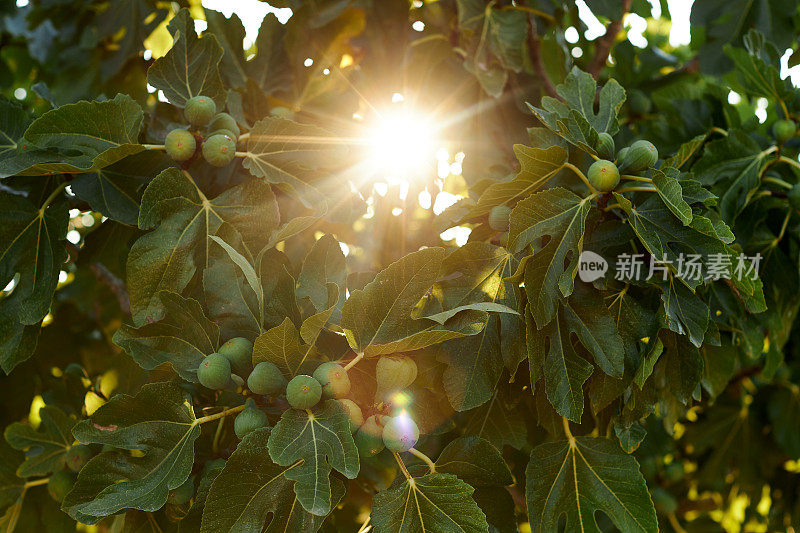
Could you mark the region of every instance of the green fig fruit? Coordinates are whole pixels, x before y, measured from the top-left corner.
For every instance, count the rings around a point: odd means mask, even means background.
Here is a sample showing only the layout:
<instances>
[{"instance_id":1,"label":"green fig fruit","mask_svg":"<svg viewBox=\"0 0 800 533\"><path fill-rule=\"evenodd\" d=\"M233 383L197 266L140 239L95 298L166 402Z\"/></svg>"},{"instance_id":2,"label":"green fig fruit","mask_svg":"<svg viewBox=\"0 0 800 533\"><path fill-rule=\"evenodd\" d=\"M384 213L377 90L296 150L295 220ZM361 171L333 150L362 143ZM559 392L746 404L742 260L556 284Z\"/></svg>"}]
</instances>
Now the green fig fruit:
<instances>
[{"instance_id":1,"label":"green fig fruit","mask_svg":"<svg viewBox=\"0 0 800 533\"><path fill-rule=\"evenodd\" d=\"M658 152L654 145L646 140L639 140L632 144L619 165L620 172L629 172L634 173L643 171L655 165L658 159Z\"/></svg>"},{"instance_id":2,"label":"green fig fruit","mask_svg":"<svg viewBox=\"0 0 800 533\"><path fill-rule=\"evenodd\" d=\"M305 375L298 375L291 379L287 385L286 396L288 401L291 406L297 409L309 409L316 405L320 400L322 395L322 387L320 383L311 376Z\"/></svg>"},{"instance_id":3,"label":"green fig fruit","mask_svg":"<svg viewBox=\"0 0 800 533\"><path fill-rule=\"evenodd\" d=\"M793 120L785 119L776 122L773 126L773 133L777 142L780 144L784 144L796 135L797 125Z\"/></svg>"},{"instance_id":4,"label":"green fig fruit","mask_svg":"<svg viewBox=\"0 0 800 533\"><path fill-rule=\"evenodd\" d=\"M221 390L227 386L231 377L231 368L229 360L225 357L217 353L212 353L204 358L197 370L198 381L204 386L213 390Z\"/></svg>"},{"instance_id":5,"label":"green fig fruit","mask_svg":"<svg viewBox=\"0 0 800 533\"><path fill-rule=\"evenodd\" d=\"M380 396L404 389L413 383L417 376L418 371L417 366L413 359L407 356L400 354L390 355L380 357L376 365L377 395Z\"/></svg>"},{"instance_id":6,"label":"green fig fruit","mask_svg":"<svg viewBox=\"0 0 800 533\"><path fill-rule=\"evenodd\" d=\"M165 141L165 149L168 155L175 161L181 162L189 160L194 154L196 150L196 139L192 133L185 129L173 129L167 135Z\"/></svg>"},{"instance_id":7,"label":"green fig fruit","mask_svg":"<svg viewBox=\"0 0 800 533\"><path fill-rule=\"evenodd\" d=\"M244 410L237 415L234 421L234 429L235 433L239 439L243 439L249 433L257 429L268 426L268 422L267 415L259 409L252 398L247 400Z\"/></svg>"},{"instance_id":8,"label":"green fig fruit","mask_svg":"<svg viewBox=\"0 0 800 533\"><path fill-rule=\"evenodd\" d=\"M248 390L256 394L271 396L277 396L283 393L286 389L287 381L277 366L270 362L263 361L258 363L254 368L247 379Z\"/></svg>"},{"instance_id":9,"label":"green fig fruit","mask_svg":"<svg viewBox=\"0 0 800 533\"><path fill-rule=\"evenodd\" d=\"M252 361L253 343L247 339L242 337L235 337L225 342L219 347L218 352L229 360L234 371L241 375L247 375L250 371L252 367Z\"/></svg>"},{"instance_id":10,"label":"green fig fruit","mask_svg":"<svg viewBox=\"0 0 800 533\"><path fill-rule=\"evenodd\" d=\"M228 135L222 134L213 134L203 142L202 149L203 158L210 164L217 167L223 167L227 165L234 159L236 150L236 143L234 139Z\"/></svg>"},{"instance_id":11,"label":"green fig fruit","mask_svg":"<svg viewBox=\"0 0 800 533\"><path fill-rule=\"evenodd\" d=\"M363 414L360 407L353 401L349 399L338 399L337 401L348 416L350 423L350 427L351 433L355 433L363 423Z\"/></svg>"},{"instance_id":12,"label":"green fig fruit","mask_svg":"<svg viewBox=\"0 0 800 533\"><path fill-rule=\"evenodd\" d=\"M69 447L65 454L65 462L69 469L75 472L80 471L93 455L90 447L82 444L77 444Z\"/></svg>"},{"instance_id":13,"label":"green fig fruit","mask_svg":"<svg viewBox=\"0 0 800 533\"><path fill-rule=\"evenodd\" d=\"M499 205L492 208L489 214L488 221L490 227L494 230L500 232L504 232L508 230L510 221L510 215L512 210L510 207L503 205Z\"/></svg>"},{"instance_id":14,"label":"green fig fruit","mask_svg":"<svg viewBox=\"0 0 800 533\"><path fill-rule=\"evenodd\" d=\"M613 159L615 151L615 143L613 137L609 134L605 132L601 132L598 136L598 141L595 148L600 158L609 160Z\"/></svg>"},{"instance_id":15,"label":"green fig fruit","mask_svg":"<svg viewBox=\"0 0 800 533\"><path fill-rule=\"evenodd\" d=\"M240 134L240 129L235 119L230 114L222 112L215 115L208 126L208 131L221 130L228 130L232 132L234 138L238 138Z\"/></svg>"},{"instance_id":16,"label":"green fig fruit","mask_svg":"<svg viewBox=\"0 0 800 533\"><path fill-rule=\"evenodd\" d=\"M595 189L602 192L610 192L617 186L620 180L620 174L618 168L609 160L599 159L590 166L587 173L588 180Z\"/></svg>"},{"instance_id":17,"label":"green fig fruit","mask_svg":"<svg viewBox=\"0 0 800 533\"><path fill-rule=\"evenodd\" d=\"M404 452L414 447L418 440L420 433L417 425L408 414L403 413L400 415L390 419L383 429L382 438L386 448L393 452L398 453Z\"/></svg>"},{"instance_id":18,"label":"green fig fruit","mask_svg":"<svg viewBox=\"0 0 800 533\"><path fill-rule=\"evenodd\" d=\"M61 469L50 476L47 484L48 492L55 501L61 503L68 492L70 492L74 486L75 480L74 474L70 471Z\"/></svg>"},{"instance_id":19,"label":"green fig fruit","mask_svg":"<svg viewBox=\"0 0 800 533\"><path fill-rule=\"evenodd\" d=\"M205 125L213 118L216 113L216 105L213 99L206 96L199 95L188 99L184 107L184 115L187 121L192 125L196 127Z\"/></svg>"},{"instance_id":20,"label":"green fig fruit","mask_svg":"<svg viewBox=\"0 0 800 533\"><path fill-rule=\"evenodd\" d=\"M334 362L327 362L322 364L314 371L313 376L322 386L323 390L323 398L343 398L349 393L351 386L350 380L347 371L341 366Z\"/></svg>"}]
</instances>

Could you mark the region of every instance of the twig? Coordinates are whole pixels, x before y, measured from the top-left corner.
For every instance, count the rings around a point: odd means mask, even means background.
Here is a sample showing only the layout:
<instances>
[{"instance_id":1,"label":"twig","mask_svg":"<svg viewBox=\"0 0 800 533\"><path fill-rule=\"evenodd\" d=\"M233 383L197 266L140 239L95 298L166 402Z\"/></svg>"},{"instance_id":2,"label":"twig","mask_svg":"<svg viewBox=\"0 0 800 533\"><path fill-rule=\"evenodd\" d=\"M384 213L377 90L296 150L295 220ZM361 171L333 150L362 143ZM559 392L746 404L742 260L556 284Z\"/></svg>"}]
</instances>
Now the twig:
<instances>
[{"instance_id":1,"label":"twig","mask_svg":"<svg viewBox=\"0 0 800 533\"><path fill-rule=\"evenodd\" d=\"M428 466L431 474L436 472L435 464L427 455L413 447L408 450L409 452L425 462Z\"/></svg>"},{"instance_id":2,"label":"twig","mask_svg":"<svg viewBox=\"0 0 800 533\"><path fill-rule=\"evenodd\" d=\"M528 45L533 69L540 79L546 94L554 98L561 99L547 73L541 56L540 47L540 42L537 30L536 22L534 18L534 14L529 14L528 19L529 23L528 40ZM523 5L518 7L524 8Z\"/></svg>"},{"instance_id":3,"label":"twig","mask_svg":"<svg viewBox=\"0 0 800 533\"><path fill-rule=\"evenodd\" d=\"M632 0L622 0L622 14L619 20L613 21L607 26L605 34L597 40L595 54L587 70L596 79L606 64L611 48L618 34L622 28L623 19L630 9Z\"/></svg>"},{"instance_id":4,"label":"twig","mask_svg":"<svg viewBox=\"0 0 800 533\"><path fill-rule=\"evenodd\" d=\"M236 414L244 409L244 405L243 405L228 409L212 415L209 415L195 419L192 425L197 425L216 420L232 414Z\"/></svg>"}]
</instances>

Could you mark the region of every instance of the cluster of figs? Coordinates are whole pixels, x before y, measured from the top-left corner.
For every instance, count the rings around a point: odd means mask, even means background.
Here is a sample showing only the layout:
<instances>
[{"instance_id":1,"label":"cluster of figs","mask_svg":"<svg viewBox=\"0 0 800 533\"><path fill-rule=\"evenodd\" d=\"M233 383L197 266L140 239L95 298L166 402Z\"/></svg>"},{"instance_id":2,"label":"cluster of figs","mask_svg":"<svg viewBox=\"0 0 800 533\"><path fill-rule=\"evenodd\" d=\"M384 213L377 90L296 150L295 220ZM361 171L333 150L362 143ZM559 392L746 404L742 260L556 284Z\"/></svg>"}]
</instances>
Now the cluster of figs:
<instances>
[{"instance_id":1,"label":"cluster of figs","mask_svg":"<svg viewBox=\"0 0 800 533\"><path fill-rule=\"evenodd\" d=\"M310 411L322 400L334 399L347 415L356 444L362 456L375 455L385 448L394 453L409 451L419 439L419 428L404 410L394 417L378 413L370 416L365 420L361 408L350 398L351 384L347 369L335 361L321 363L311 375L299 374L288 380L279 367L268 361L261 361L253 365L253 345L247 338L237 337L224 342L217 351L205 357L196 371L200 385L213 390L236 390L246 388L249 394L275 398L284 396L291 408ZM377 398L387 398L411 385L416 378L417 366L410 357L400 354L380 357L376 364ZM267 416L259 407L253 397L248 397L243 410L234 419L234 432L241 439L251 432L269 424Z\"/></svg>"},{"instance_id":2,"label":"cluster of figs","mask_svg":"<svg viewBox=\"0 0 800 533\"><path fill-rule=\"evenodd\" d=\"M223 112L217 112L217 106L212 98L200 95L190 98L186 103L184 109L184 116L190 127L172 129L165 138L165 149L167 153L174 161L184 162L194 158L199 145L203 159L210 164L217 167L223 167L227 165L234 159L236 152L236 144L240 133L240 129L236 121L230 114Z\"/></svg>"}]
</instances>

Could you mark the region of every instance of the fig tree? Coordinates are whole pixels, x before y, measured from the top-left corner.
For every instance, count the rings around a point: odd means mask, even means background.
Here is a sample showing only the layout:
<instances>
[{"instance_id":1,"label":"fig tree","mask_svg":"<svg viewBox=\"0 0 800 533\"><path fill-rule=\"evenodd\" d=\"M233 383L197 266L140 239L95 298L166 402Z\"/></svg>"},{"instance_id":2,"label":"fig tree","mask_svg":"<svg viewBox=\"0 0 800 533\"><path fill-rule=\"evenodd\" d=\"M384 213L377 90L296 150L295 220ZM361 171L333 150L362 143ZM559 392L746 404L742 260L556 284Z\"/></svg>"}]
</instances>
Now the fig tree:
<instances>
[{"instance_id":1,"label":"fig tree","mask_svg":"<svg viewBox=\"0 0 800 533\"><path fill-rule=\"evenodd\" d=\"M254 368L247 379L248 390L256 394L271 396L277 396L283 393L286 389L287 381L277 366L270 362L259 362Z\"/></svg>"},{"instance_id":2,"label":"fig tree","mask_svg":"<svg viewBox=\"0 0 800 533\"><path fill-rule=\"evenodd\" d=\"M187 100L184 109L184 115L187 121L192 125L196 127L207 125L216 113L216 105L213 99L206 96L198 95Z\"/></svg>"},{"instance_id":3,"label":"fig tree","mask_svg":"<svg viewBox=\"0 0 800 533\"><path fill-rule=\"evenodd\" d=\"M393 452L399 453L407 451L415 445L419 438L419 430L417 424L405 413L390 419L383 429L382 438L386 448Z\"/></svg>"},{"instance_id":4,"label":"fig tree","mask_svg":"<svg viewBox=\"0 0 800 533\"><path fill-rule=\"evenodd\" d=\"M635 142L630 146L629 150L621 161L620 166L620 170L624 172L641 172L655 165L658 159L658 152L654 145L646 140L640 140Z\"/></svg>"},{"instance_id":5,"label":"fig tree","mask_svg":"<svg viewBox=\"0 0 800 533\"><path fill-rule=\"evenodd\" d=\"M353 401L349 399L341 399L336 400L346 413L349 419L351 433L355 433L363 423L363 414L359 406Z\"/></svg>"},{"instance_id":6,"label":"fig tree","mask_svg":"<svg viewBox=\"0 0 800 533\"><path fill-rule=\"evenodd\" d=\"M298 375L291 379L287 386L286 396L288 401L291 406L297 409L309 409L314 406L320 401L322 394L322 386L316 379L311 376L305 375Z\"/></svg>"},{"instance_id":7,"label":"fig tree","mask_svg":"<svg viewBox=\"0 0 800 533\"><path fill-rule=\"evenodd\" d=\"M92 455L92 451L88 446L81 444L77 444L69 447L65 454L65 460L66 464L70 470L77 472L82 469L84 465L88 462Z\"/></svg>"},{"instance_id":8,"label":"fig tree","mask_svg":"<svg viewBox=\"0 0 800 533\"><path fill-rule=\"evenodd\" d=\"M49 478L47 485L48 492L55 501L61 503L68 492L73 488L75 480L73 473L70 471L62 469L53 473Z\"/></svg>"},{"instance_id":9,"label":"fig tree","mask_svg":"<svg viewBox=\"0 0 800 533\"><path fill-rule=\"evenodd\" d=\"M797 128L796 124L793 120L787 119L776 121L773 127L773 133L777 142L780 144L784 144L795 135Z\"/></svg>"},{"instance_id":10,"label":"fig tree","mask_svg":"<svg viewBox=\"0 0 800 533\"><path fill-rule=\"evenodd\" d=\"M221 130L230 130L233 134L234 138L238 138L240 134L240 130L236 121L230 114L223 112L216 114L208 125L208 131Z\"/></svg>"},{"instance_id":11,"label":"fig tree","mask_svg":"<svg viewBox=\"0 0 800 533\"><path fill-rule=\"evenodd\" d=\"M234 421L234 429L235 433L239 439L243 439L249 433L257 429L268 426L268 422L267 415L259 409L252 398L247 400L244 410L237 415Z\"/></svg>"},{"instance_id":12,"label":"fig tree","mask_svg":"<svg viewBox=\"0 0 800 533\"><path fill-rule=\"evenodd\" d=\"M227 165L235 158L236 146L235 140L231 136L224 134L214 134L204 141L202 148L202 153L203 157L209 164L219 167L223 167Z\"/></svg>"},{"instance_id":13,"label":"fig tree","mask_svg":"<svg viewBox=\"0 0 800 533\"><path fill-rule=\"evenodd\" d=\"M197 370L198 379L201 384L206 387L213 390L221 390L227 386L231 377L231 367L228 359L218 353L212 353L204 358Z\"/></svg>"},{"instance_id":14,"label":"fig tree","mask_svg":"<svg viewBox=\"0 0 800 533\"><path fill-rule=\"evenodd\" d=\"M598 141L595 148L598 154L601 158L610 160L614 157L615 149L615 143L613 137L605 131L598 134Z\"/></svg>"},{"instance_id":15,"label":"fig tree","mask_svg":"<svg viewBox=\"0 0 800 533\"><path fill-rule=\"evenodd\" d=\"M165 141L165 149L168 155L175 161L183 162L190 159L194 154L196 150L196 141L194 135L187 130L178 128L170 131L167 135Z\"/></svg>"},{"instance_id":16,"label":"fig tree","mask_svg":"<svg viewBox=\"0 0 800 533\"><path fill-rule=\"evenodd\" d=\"M253 345L248 339L241 337L237 337L227 340L223 345L219 347L218 352L229 360L233 369L241 375L247 375L251 368Z\"/></svg>"},{"instance_id":17,"label":"fig tree","mask_svg":"<svg viewBox=\"0 0 800 533\"><path fill-rule=\"evenodd\" d=\"M184 483L170 492L168 498L168 502L174 505L183 505L189 502L194 494L195 490L194 482L190 476Z\"/></svg>"},{"instance_id":18,"label":"fig tree","mask_svg":"<svg viewBox=\"0 0 800 533\"><path fill-rule=\"evenodd\" d=\"M505 232L509 229L510 215L512 210L510 207L503 205L499 205L492 208L489 214L488 221L490 227L494 230L500 232Z\"/></svg>"},{"instance_id":19,"label":"fig tree","mask_svg":"<svg viewBox=\"0 0 800 533\"><path fill-rule=\"evenodd\" d=\"M376 371L377 389L379 395L404 389L413 383L417 376L417 366L413 359L407 356L400 354L401 355L382 356L378 361L376 365Z\"/></svg>"},{"instance_id":20,"label":"fig tree","mask_svg":"<svg viewBox=\"0 0 800 533\"><path fill-rule=\"evenodd\" d=\"M341 366L334 362L327 362L322 364L314 371L313 376L322 386L323 398L342 398L349 393L351 386L350 380L347 371Z\"/></svg>"},{"instance_id":21,"label":"fig tree","mask_svg":"<svg viewBox=\"0 0 800 533\"><path fill-rule=\"evenodd\" d=\"M602 192L607 192L611 191L616 187L620 180L620 173L616 166L610 160L599 159L590 166L587 173L588 180L595 189Z\"/></svg>"}]
</instances>

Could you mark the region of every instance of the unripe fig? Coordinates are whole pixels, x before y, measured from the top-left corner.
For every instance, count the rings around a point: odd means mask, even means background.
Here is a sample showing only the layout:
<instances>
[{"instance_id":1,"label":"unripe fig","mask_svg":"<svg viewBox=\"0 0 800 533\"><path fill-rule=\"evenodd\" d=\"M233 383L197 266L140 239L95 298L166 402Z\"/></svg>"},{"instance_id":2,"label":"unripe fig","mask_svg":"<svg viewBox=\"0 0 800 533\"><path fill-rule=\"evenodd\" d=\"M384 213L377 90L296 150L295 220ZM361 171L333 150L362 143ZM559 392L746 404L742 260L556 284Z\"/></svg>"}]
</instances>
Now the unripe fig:
<instances>
[{"instance_id":1,"label":"unripe fig","mask_svg":"<svg viewBox=\"0 0 800 533\"><path fill-rule=\"evenodd\" d=\"M286 390L287 381L277 366L270 362L260 362L254 368L247 379L248 388L252 393L270 396L278 396Z\"/></svg>"},{"instance_id":2,"label":"unripe fig","mask_svg":"<svg viewBox=\"0 0 800 533\"><path fill-rule=\"evenodd\" d=\"M197 371L198 380L204 386L213 390L221 390L227 386L231 377L231 369L229 360L218 353L213 353L204 358Z\"/></svg>"},{"instance_id":3,"label":"unripe fig","mask_svg":"<svg viewBox=\"0 0 800 533\"><path fill-rule=\"evenodd\" d=\"M229 360L233 369L241 375L247 375L251 369L253 345L248 339L241 337L237 337L227 340L223 345L219 347L218 352Z\"/></svg>"},{"instance_id":4,"label":"unripe fig","mask_svg":"<svg viewBox=\"0 0 800 533\"><path fill-rule=\"evenodd\" d=\"M240 131L239 127L235 119L230 114L222 112L215 115L208 126L208 131L211 131L223 129L231 131L233 134L234 138L238 138Z\"/></svg>"},{"instance_id":5,"label":"unripe fig","mask_svg":"<svg viewBox=\"0 0 800 533\"><path fill-rule=\"evenodd\" d=\"M187 130L178 128L170 131L167 135L165 141L165 148L168 155L175 161L181 162L190 159L194 154L196 150L196 141L194 135Z\"/></svg>"},{"instance_id":6,"label":"unripe fig","mask_svg":"<svg viewBox=\"0 0 800 533\"><path fill-rule=\"evenodd\" d=\"M347 371L341 366L334 362L327 362L322 364L314 371L313 376L322 386L323 398L342 398L349 393L351 386L350 380Z\"/></svg>"},{"instance_id":7,"label":"unripe fig","mask_svg":"<svg viewBox=\"0 0 800 533\"><path fill-rule=\"evenodd\" d=\"M211 132L207 136L209 138L214 135L224 135L232 138L235 142L238 138L238 134L237 136L233 131L223 128L219 128L221 129L209 130Z\"/></svg>"},{"instance_id":8,"label":"unripe fig","mask_svg":"<svg viewBox=\"0 0 800 533\"><path fill-rule=\"evenodd\" d=\"M202 153L203 157L209 164L219 167L223 167L227 165L234 159L236 150L236 144L233 138L224 134L214 134L204 141L202 148Z\"/></svg>"},{"instance_id":9,"label":"unripe fig","mask_svg":"<svg viewBox=\"0 0 800 533\"><path fill-rule=\"evenodd\" d=\"M349 419L351 433L355 433L363 423L363 414L360 408L356 403L349 399L341 399L336 400L346 413Z\"/></svg>"},{"instance_id":10,"label":"unripe fig","mask_svg":"<svg viewBox=\"0 0 800 533\"><path fill-rule=\"evenodd\" d=\"M270 110L270 114L275 117L287 119L294 120L294 115L293 111L286 107L281 106L277 106Z\"/></svg>"},{"instance_id":11,"label":"unripe fig","mask_svg":"<svg viewBox=\"0 0 800 533\"><path fill-rule=\"evenodd\" d=\"M788 191L787 197L792 208L795 209L800 209L800 184L795 184L789 192Z\"/></svg>"},{"instance_id":12,"label":"unripe fig","mask_svg":"<svg viewBox=\"0 0 800 533\"><path fill-rule=\"evenodd\" d=\"M239 439L243 439L249 433L257 429L268 426L268 422L267 415L259 409L252 398L247 400L244 410L237 415L234 421L234 429L235 433Z\"/></svg>"},{"instance_id":13,"label":"unripe fig","mask_svg":"<svg viewBox=\"0 0 800 533\"><path fill-rule=\"evenodd\" d=\"M355 434L354 439L360 455L366 457L375 455L384 449L385 446L382 438L383 426L379 425L375 416L371 416L364 423Z\"/></svg>"},{"instance_id":14,"label":"unripe fig","mask_svg":"<svg viewBox=\"0 0 800 533\"><path fill-rule=\"evenodd\" d=\"M413 359L404 355L392 355L390 356L382 356L378 361L376 365L376 375L378 396L379 395L404 389L413 383L417 376L417 366Z\"/></svg>"},{"instance_id":15,"label":"unripe fig","mask_svg":"<svg viewBox=\"0 0 800 533\"><path fill-rule=\"evenodd\" d=\"M216 113L216 105L212 98L200 95L190 98L186 103L184 109L184 116L190 124L197 127L205 125L213 118Z\"/></svg>"},{"instance_id":16,"label":"unripe fig","mask_svg":"<svg viewBox=\"0 0 800 533\"><path fill-rule=\"evenodd\" d=\"M602 192L607 192L611 191L616 187L620 180L620 174L618 169L611 161L599 159L590 166L587 173L588 180L595 189Z\"/></svg>"},{"instance_id":17,"label":"unripe fig","mask_svg":"<svg viewBox=\"0 0 800 533\"><path fill-rule=\"evenodd\" d=\"M788 119L776 121L773 127L773 133L776 139L779 144L784 144L794 136L798 127L795 122Z\"/></svg>"},{"instance_id":18,"label":"unripe fig","mask_svg":"<svg viewBox=\"0 0 800 533\"><path fill-rule=\"evenodd\" d=\"M656 487L652 492L652 498L655 508L660 512L664 514L670 514L676 512L678 505L677 500L671 494L661 487Z\"/></svg>"},{"instance_id":19,"label":"unripe fig","mask_svg":"<svg viewBox=\"0 0 800 533\"><path fill-rule=\"evenodd\" d=\"M322 394L322 387L320 383L311 376L305 375L298 375L288 382L286 396L288 401L291 406L297 409L309 409L314 406L320 401Z\"/></svg>"},{"instance_id":20,"label":"unripe fig","mask_svg":"<svg viewBox=\"0 0 800 533\"><path fill-rule=\"evenodd\" d=\"M510 215L512 210L510 207L503 205L499 205L492 208L489 214L488 221L490 227L495 231L504 232L508 230L510 221Z\"/></svg>"},{"instance_id":21,"label":"unripe fig","mask_svg":"<svg viewBox=\"0 0 800 533\"><path fill-rule=\"evenodd\" d=\"M658 152L654 145L648 141L644 140L640 140L633 143L620 164L620 170L624 172L639 172L647 169L653 166L658 161Z\"/></svg>"},{"instance_id":22,"label":"unripe fig","mask_svg":"<svg viewBox=\"0 0 800 533\"><path fill-rule=\"evenodd\" d=\"M92 455L92 450L88 446L81 444L77 444L70 447L65 454L65 460L66 464L70 470L77 472L82 469L84 465L88 462Z\"/></svg>"},{"instance_id":23,"label":"unripe fig","mask_svg":"<svg viewBox=\"0 0 800 533\"><path fill-rule=\"evenodd\" d=\"M624 160L626 156L629 151L629 147L624 147L617 153L617 157L615 161L618 166Z\"/></svg>"},{"instance_id":24,"label":"unripe fig","mask_svg":"<svg viewBox=\"0 0 800 533\"><path fill-rule=\"evenodd\" d=\"M613 137L609 134L605 132L601 132L598 136L598 141L595 148L599 156L604 159L610 160L614 157L615 149L615 143Z\"/></svg>"},{"instance_id":25,"label":"unripe fig","mask_svg":"<svg viewBox=\"0 0 800 533\"><path fill-rule=\"evenodd\" d=\"M167 500L170 504L177 505L183 505L189 502L194 494L195 488L192 478L190 477L181 485L170 492Z\"/></svg>"},{"instance_id":26,"label":"unripe fig","mask_svg":"<svg viewBox=\"0 0 800 533\"><path fill-rule=\"evenodd\" d=\"M73 473L67 470L62 469L52 474L49 479L47 484L48 492L55 501L61 503L68 492L71 490L74 485L75 481Z\"/></svg>"},{"instance_id":27,"label":"unripe fig","mask_svg":"<svg viewBox=\"0 0 800 533\"><path fill-rule=\"evenodd\" d=\"M413 447L417 442L419 438L419 430L417 424L405 413L391 419L385 426L382 434L382 438L386 448L393 452L398 453L407 451Z\"/></svg>"},{"instance_id":28,"label":"unripe fig","mask_svg":"<svg viewBox=\"0 0 800 533\"><path fill-rule=\"evenodd\" d=\"M652 107L652 103L645 93L639 90L631 90L627 100L631 112L636 115L644 115L650 112Z\"/></svg>"}]
</instances>

